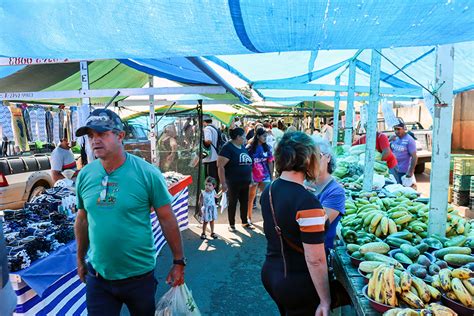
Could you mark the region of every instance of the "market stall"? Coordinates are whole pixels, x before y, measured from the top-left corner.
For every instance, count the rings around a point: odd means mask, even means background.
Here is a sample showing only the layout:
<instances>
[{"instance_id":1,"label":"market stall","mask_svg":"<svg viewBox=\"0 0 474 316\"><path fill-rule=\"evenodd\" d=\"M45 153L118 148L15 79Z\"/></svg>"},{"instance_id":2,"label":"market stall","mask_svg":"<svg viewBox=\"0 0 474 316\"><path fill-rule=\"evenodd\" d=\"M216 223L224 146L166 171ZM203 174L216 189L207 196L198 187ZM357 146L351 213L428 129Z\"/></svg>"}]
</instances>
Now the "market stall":
<instances>
[{"instance_id":1,"label":"market stall","mask_svg":"<svg viewBox=\"0 0 474 316\"><path fill-rule=\"evenodd\" d=\"M419 193L412 188L393 183L386 165L381 159L381 155L376 151L374 166L374 180L370 191L364 191L361 186L364 179L365 145L337 148L338 160L333 176L344 186L346 192L345 213L341 220L340 240L343 245L336 248L334 270L337 278L345 288L358 315L375 315L387 312L387 315L418 315L423 309L427 315L474 315L474 256L472 252L474 248L474 221L463 214L457 206L447 205L446 230L444 235L429 234L430 208L431 198L421 198ZM406 309L403 312L394 308Z\"/></svg>"},{"instance_id":2,"label":"market stall","mask_svg":"<svg viewBox=\"0 0 474 316\"><path fill-rule=\"evenodd\" d=\"M10 273L10 280L17 295L17 304L15 315L62 315L66 314L79 315L86 313L85 286L78 278L76 264L76 244L72 230L72 224L74 220L74 213L67 217L68 210L60 203L55 203L48 197L40 196L39 201L47 201L48 208L55 207L55 215L59 209L64 213L64 221L68 224L70 236L69 241L58 247L44 257L38 258L34 261L27 257L32 262L19 262L25 265L12 269L17 271ZM188 187L192 182L191 176L184 176L174 172L164 174L168 189L173 198L172 207L177 219L181 231L188 228ZM156 214L152 211L150 218L153 230L153 236L157 257L166 242L158 221ZM64 196L61 201L68 201L68 197ZM38 233L35 229L33 236Z\"/></svg>"}]
</instances>

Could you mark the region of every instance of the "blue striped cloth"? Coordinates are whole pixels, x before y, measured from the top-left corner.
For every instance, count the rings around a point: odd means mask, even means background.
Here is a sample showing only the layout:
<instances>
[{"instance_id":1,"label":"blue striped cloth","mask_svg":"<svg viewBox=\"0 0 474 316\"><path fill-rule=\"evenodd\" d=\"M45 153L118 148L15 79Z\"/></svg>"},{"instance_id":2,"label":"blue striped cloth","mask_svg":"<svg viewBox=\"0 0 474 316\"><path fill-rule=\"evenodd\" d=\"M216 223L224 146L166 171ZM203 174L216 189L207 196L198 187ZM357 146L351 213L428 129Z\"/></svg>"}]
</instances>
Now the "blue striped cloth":
<instances>
[{"instance_id":1,"label":"blue striped cloth","mask_svg":"<svg viewBox=\"0 0 474 316\"><path fill-rule=\"evenodd\" d=\"M17 306L14 315L23 315L27 316L40 315L87 315L86 304L86 288L77 275L77 268L65 275L44 292L43 297L39 297L25 282L17 283L12 282L14 288L17 296ZM188 228L188 199L189 193L187 187L173 197L172 208L177 218L180 229L182 231ZM162 231L155 213L151 213L150 217L153 230L154 242L156 249L156 257L167 242L163 235Z\"/></svg>"}]
</instances>

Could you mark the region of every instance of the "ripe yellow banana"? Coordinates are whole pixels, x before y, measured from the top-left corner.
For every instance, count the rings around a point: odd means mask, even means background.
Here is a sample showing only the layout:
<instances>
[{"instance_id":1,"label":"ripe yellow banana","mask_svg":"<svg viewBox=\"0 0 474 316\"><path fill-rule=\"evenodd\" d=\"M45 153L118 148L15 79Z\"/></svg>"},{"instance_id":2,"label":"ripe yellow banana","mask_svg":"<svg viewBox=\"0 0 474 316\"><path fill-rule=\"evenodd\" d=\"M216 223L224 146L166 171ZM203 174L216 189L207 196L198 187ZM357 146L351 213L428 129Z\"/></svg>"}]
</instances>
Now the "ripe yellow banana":
<instances>
[{"instance_id":1,"label":"ripe yellow banana","mask_svg":"<svg viewBox=\"0 0 474 316\"><path fill-rule=\"evenodd\" d=\"M425 282L419 278L417 277L413 277L412 280L413 280L412 284L416 289L418 293L418 295L423 301L423 302L427 303L429 302L431 298L430 291Z\"/></svg>"},{"instance_id":2,"label":"ripe yellow banana","mask_svg":"<svg viewBox=\"0 0 474 316\"><path fill-rule=\"evenodd\" d=\"M453 278L457 278L462 280L472 278L474 278L474 272L469 269L465 268L458 268L451 271L451 277Z\"/></svg>"},{"instance_id":3,"label":"ripe yellow banana","mask_svg":"<svg viewBox=\"0 0 474 316\"><path fill-rule=\"evenodd\" d=\"M456 295L453 291L447 291L449 292L445 292L446 296L452 300L457 301L458 299Z\"/></svg>"},{"instance_id":4,"label":"ripe yellow banana","mask_svg":"<svg viewBox=\"0 0 474 316\"><path fill-rule=\"evenodd\" d=\"M446 269L441 269L438 275L439 275L440 282L441 284L441 288L445 291L450 291L451 289L451 273L449 269L445 268Z\"/></svg>"},{"instance_id":5,"label":"ripe yellow banana","mask_svg":"<svg viewBox=\"0 0 474 316\"><path fill-rule=\"evenodd\" d=\"M374 271L373 276L374 280L373 299L378 302L382 302L380 301L380 297L382 290L382 280L384 267L382 266L378 266Z\"/></svg>"},{"instance_id":6,"label":"ripe yellow banana","mask_svg":"<svg viewBox=\"0 0 474 316\"><path fill-rule=\"evenodd\" d=\"M440 299L441 299L441 292L432 286L431 286L428 284L426 284L428 288L432 299L436 301Z\"/></svg>"},{"instance_id":7,"label":"ripe yellow banana","mask_svg":"<svg viewBox=\"0 0 474 316\"><path fill-rule=\"evenodd\" d=\"M440 280L439 275L434 275L432 278L432 283L431 285L437 289L439 290L442 289L441 283Z\"/></svg>"},{"instance_id":8,"label":"ripe yellow banana","mask_svg":"<svg viewBox=\"0 0 474 316\"><path fill-rule=\"evenodd\" d=\"M463 284L470 294L474 296L474 278L469 278L471 279L463 280L462 279Z\"/></svg>"},{"instance_id":9,"label":"ripe yellow banana","mask_svg":"<svg viewBox=\"0 0 474 316\"><path fill-rule=\"evenodd\" d=\"M428 307L433 313L434 315L432 316L457 316L457 312L456 314L454 311L447 307L436 303L431 303Z\"/></svg>"},{"instance_id":10,"label":"ripe yellow banana","mask_svg":"<svg viewBox=\"0 0 474 316\"><path fill-rule=\"evenodd\" d=\"M388 234L389 228L389 221L387 216L385 216L381 219L381 223L380 223L382 234L386 236Z\"/></svg>"},{"instance_id":11,"label":"ripe yellow banana","mask_svg":"<svg viewBox=\"0 0 474 316\"><path fill-rule=\"evenodd\" d=\"M369 280L368 287L368 296L373 299L375 299L375 289L376 281L377 269L379 268L376 268L373 273Z\"/></svg>"},{"instance_id":12,"label":"ripe yellow banana","mask_svg":"<svg viewBox=\"0 0 474 316\"><path fill-rule=\"evenodd\" d=\"M398 305L398 301L396 295L396 290L394 272L394 267L390 267L385 269L384 276L384 284L385 300L387 305L394 306L394 307Z\"/></svg>"},{"instance_id":13,"label":"ripe yellow banana","mask_svg":"<svg viewBox=\"0 0 474 316\"><path fill-rule=\"evenodd\" d=\"M420 309L424 307L424 304L422 300L417 296L411 292L409 291L405 291L400 294L400 298L408 305L416 309Z\"/></svg>"},{"instance_id":14,"label":"ripe yellow banana","mask_svg":"<svg viewBox=\"0 0 474 316\"><path fill-rule=\"evenodd\" d=\"M403 271L400 277L400 286L403 292L404 291L409 291L412 283L412 278L408 271Z\"/></svg>"},{"instance_id":15,"label":"ripe yellow banana","mask_svg":"<svg viewBox=\"0 0 474 316\"><path fill-rule=\"evenodd\" d=\"M385 304L385 300L384 281L384 276L386 268L384 267L382 267L377 276L377 280L375 294L375 300L380 303Z\"/></svg>"},{"instance_id":16,"label":"ripe yellow banana","mask_svg":"<svg viewBox=\"0 0 474 316\"><path fill-rule=\"evenodd\" d=\"M453 291L460 302L465 306L470 308L474 307L473 298L464 286L461 280L457 278L453 278L451 282L451 286L453 290Z\"/></svg>"},{"instance_id":17,"label":"ripe yellow banana","mask_svg":"<svg viewBox=\"0 0 474 316\"><path fill-rule=\"evenodd\" d=\"M389 234L393 234L397 232L398 230L397 231L397 226L395 222L390 217L388 220L388 232Z\"/></svg>"}]
</instances>

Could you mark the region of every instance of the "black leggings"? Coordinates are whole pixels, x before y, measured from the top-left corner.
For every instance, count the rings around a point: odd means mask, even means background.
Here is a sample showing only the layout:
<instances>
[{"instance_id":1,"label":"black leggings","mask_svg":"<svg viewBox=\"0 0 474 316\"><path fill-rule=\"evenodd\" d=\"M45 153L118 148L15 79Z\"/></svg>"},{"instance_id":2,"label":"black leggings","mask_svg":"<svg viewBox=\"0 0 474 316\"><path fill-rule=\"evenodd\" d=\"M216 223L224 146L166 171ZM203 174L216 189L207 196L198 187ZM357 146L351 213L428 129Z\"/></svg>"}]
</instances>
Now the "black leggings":
<instances>
[{"instance_id":1,"label":"black leggings","mask_svg":"<svg viewBox=\"0 0 474 316\"><path fill-rule=\"evenodd\" d=\"M228 203L228 219L230 226L235 226L235 217L236 213L237 201L239 201L240 205L240 216L243 224L246 224L248 222L247 217L248 209L247 211L248 206L249 190L249 183L228 183L228 189L227 193Z\"/></svg>"},{"instance_id":2,"label":"black leggings","mask_svg":"<svg viewBox=\"0 0 474 316\"><path fill-rule=\"evenodd\" d=\"M205 177L207 178L208 176L213 177L216 181L216 188L219 188L219 178L218 174L217 161L213 161L213 162L204 163L205 169Z\"/></svg>"},{"instance_id":3,"label":"black leggings","mask_svg":"<svg viewBox=\"0 0 474 316\"><path fill-rule=\"evenodd\" d=\"M280 314L286 316L314 316L316 310L319 304L319 298L309 273L304 271L288 271L286 279L284 276L282 259L266 259L261 272L262 282L266 290L278 306Z\"/></svg>"}]
</instances>

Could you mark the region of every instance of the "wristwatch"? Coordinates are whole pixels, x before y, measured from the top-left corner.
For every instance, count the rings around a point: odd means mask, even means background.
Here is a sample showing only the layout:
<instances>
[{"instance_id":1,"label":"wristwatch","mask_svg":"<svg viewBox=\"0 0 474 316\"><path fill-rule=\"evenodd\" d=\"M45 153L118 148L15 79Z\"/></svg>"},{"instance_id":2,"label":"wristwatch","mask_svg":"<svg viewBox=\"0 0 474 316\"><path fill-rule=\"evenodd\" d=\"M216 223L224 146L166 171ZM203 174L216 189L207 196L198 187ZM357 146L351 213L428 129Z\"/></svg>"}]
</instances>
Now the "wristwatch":
<instances>
[{"instance_id":1,"label":"wristwatch","mask_svg":"<svg viewBox=\"0 0 474 316\"><path fill-rule=\"evenodd\" d=\"M173 260L173 264L178 265L186 266L187 262L187 260L184 256L182 259L177 259Z\"/></svg>"}]
</instances>

